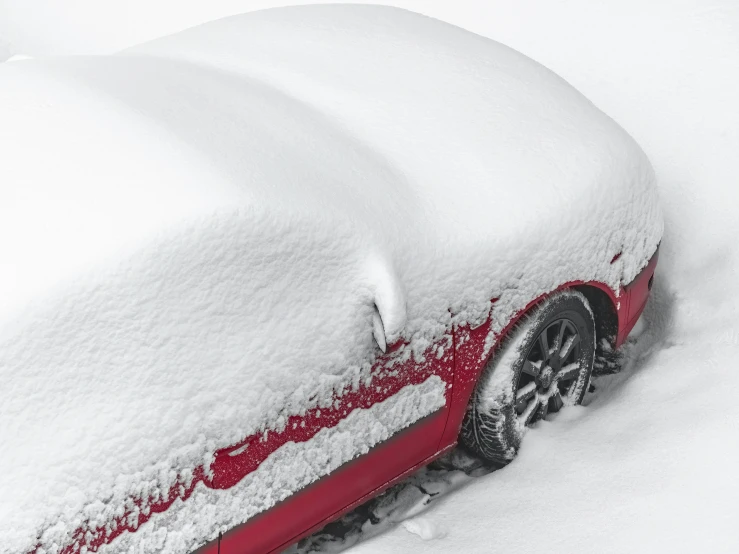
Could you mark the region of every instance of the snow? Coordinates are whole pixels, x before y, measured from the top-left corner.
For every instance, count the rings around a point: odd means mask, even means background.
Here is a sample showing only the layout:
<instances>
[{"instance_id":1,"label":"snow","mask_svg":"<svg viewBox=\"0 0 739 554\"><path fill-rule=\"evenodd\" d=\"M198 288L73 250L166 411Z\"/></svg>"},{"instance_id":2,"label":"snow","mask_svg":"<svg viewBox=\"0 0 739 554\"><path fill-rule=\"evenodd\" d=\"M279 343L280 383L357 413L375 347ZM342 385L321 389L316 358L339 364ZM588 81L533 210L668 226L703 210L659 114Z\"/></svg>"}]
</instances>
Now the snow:
<instances>
[{"instance_id":1,"label":"snow","mask_svg":"<svg viewBox=\"0 0 739 554\"><path fill-rule=\"evenodd\" d=\"M535 58L564 77L631 132L654 163L667 222L652 299L627 349L624 371L618 376L599 379L587 406L567 410L528 433L518 459L502 470L469 478L461 469L426 470L376 503L391 516L372 526L368 516L342 539L310 538L318 551L336 552L362 538L369 539L350 550L356 554L530 552L543 550L572 553L675 552L739 552L739 536L736 532L739 452L736 361L739 347L737 277L739 270L736 184L739 180L735 154L739 146L737 98L739 94L739 7L726 0L665 2L607 1L597 3L575 0L553 3L528 0L521 2L478 2L434 3L425 11L505 43ZM422 518L426 527L446 530L445 538L427 541L408 531L403 518ZM408 510L397 497L414 495L427 498L423 508ZM422 490L433 490L439 494L432 498Z\"/></svg>"},{"instance_id":2,"label":"snow","mask_svg":"<svg viewBox=\"0 0 739 554\"><path fill-rule=\"evenodd\" d=\"M443 406L446 384L437 376L433 376L420 385L408 385L397 394L367 409L357 409L333 428L324 428L315 437L303 444L290 442L281 447L253 472L248 475L231 490L215 490L206 488L202 483L197 486L193 495L185 502L180 501L166 512L156 515L134 534L126 534L113 543L99 550L103 554L175 554L192 551L203 543L203 538L216 539L219 530L224 532L284 499L297 490L332 472L341 466L424 416L429 415Z\"/></svg>"},{"instance_id":3,"label":"snow","mask_svg":"<svg viewBox=\"0 0 739 554\"><path fill-rule=\"evenodd\" d=\"M382 219L385 237L410 306L433 294L430 288L443 289L448 303L459 302L469 319L487 312L490 293L506 287L516 266L529 275L540 271L527 265L533 257L539 265L557 257L568 261L560 267L552 263L547 281L539 284L543 292L577 275L590 274L617 289L620 282L630 282L653 251L663 232L650 164L636 144L622 130L561 79L504 46L436 21L403 11L371 6L311 6L258 12L217 21L126 51L212 67L252 78L331 118L338 130L349 134L379 162L390 167L405 196L392 198L400 188L373 190L373 199L351 200L351 211L373 226ZM433 284L426 284L429 253L413 256L411 265L402 261L416 252L420 238L436 255L445 257L444 267L432 271ZM472 278L461 280L458 268L473 263ZM626 256L612 267L607 263L621 249ZM403 226L389 216L389 210L402 211ZM566 228L560 236L551 232L551 226ZM421 313L426 317L433 308L425 306ZM481 287L480 277L491 281ZM343 56L335 56L338 43ZM482 291L473 301L466 298Z\"/></svg>"},{"instance_id":4,"label":"snow","mask_svg":"<svg viewBox=\"0 0 739 554\"><path fill-rule=\"evenodd\" d=\"M0 182L7 183L0 192L0 374L6 384L0 391L3 455L0 461L0 553L31 550L41 532L46 547L88 519L104 521L122 510L126 497L141 491L154 496L192 469L211 460L214 451L332 399L368 376L369 362L377 353L373 338L411 341L403 355L420 355L451 326L450 306L457 321L475 323L486 317L496 296L495 331L532 299L566 281L596 279L615 286L632 278L655 249L663 232L652 168L638 145L616 124L559 77L507 47L434 20L387 8L339 6L268 11L223 20L111 56L19 60L0 66ZM192 499L116 544L139 548L150 532L157 547L185 553L195 539L171 520L192 521L207 538L234 521L229 504L250 515L270 504L254 493L245 502L236 490L219 493L198 489ZM401 418L375 436L368 425L338 464L438 407L439 387L399 396ZM17 53L44 54L0 30ZM304 451L321 451L329 439L316 437ZM283 470L275 453L268 483ZM301 485L297 480L278 490L283 496ZM420 525L420 535L439 535Z\"/></svg>"},{"instance_id":5,"label":"snow","mask_svg":"<svg viewBox=\"0 0 739 554\"><path fill-rule=\"evenodd\" d=\"M10 52L10 48L8 44L0 38L0 62L6 61L12 57Z\"/></svg>"},{"instance_id":6,"label":"snow","mask_svg":"<svg viewBox=\"0 0 739 554\"><path fill-rule=\"evenodd\" d=\"M445 537L447 533L440 526L436 525L423 517L417 517L415 518L406 520L403 522L403 526L408 532L419 536L422 540L426 541Z\"/></svg>"}]
</instances>

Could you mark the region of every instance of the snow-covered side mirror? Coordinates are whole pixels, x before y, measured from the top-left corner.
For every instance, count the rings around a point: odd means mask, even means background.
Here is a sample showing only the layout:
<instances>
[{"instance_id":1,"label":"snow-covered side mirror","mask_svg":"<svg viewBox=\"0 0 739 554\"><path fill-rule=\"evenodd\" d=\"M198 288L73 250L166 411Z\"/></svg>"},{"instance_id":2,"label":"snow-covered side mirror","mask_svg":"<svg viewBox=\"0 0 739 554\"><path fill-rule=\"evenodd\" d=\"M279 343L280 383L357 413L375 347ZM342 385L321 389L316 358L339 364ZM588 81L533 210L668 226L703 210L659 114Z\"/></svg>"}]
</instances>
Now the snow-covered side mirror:
<instances>
[{"instance_id":1,"label":"snow-covered side mirror","mask_svg":"<svg viewBox=\"0 0 739 554\"><path fill-rule=\"evenodd\" d=\"M368 277L374 308L372 325L374 338L383 353L388 352L388 347L400 342L401 334L407 319L405 294L400 280L396 274L392 262L385 256L374 253L367 257L365 270Z\"/></svg>"},{"instance_id":2,"label":"snow-covered side mirror","mask_svg":"<svg viewBox=\"0 0 739 554\"><path fill-rule=\"evenodd\" d=\"M387 345L383 322L376 304L373 314L373 332L374 338L383 353L385 353L387 349Z\"/></svg>"}]
</instances>

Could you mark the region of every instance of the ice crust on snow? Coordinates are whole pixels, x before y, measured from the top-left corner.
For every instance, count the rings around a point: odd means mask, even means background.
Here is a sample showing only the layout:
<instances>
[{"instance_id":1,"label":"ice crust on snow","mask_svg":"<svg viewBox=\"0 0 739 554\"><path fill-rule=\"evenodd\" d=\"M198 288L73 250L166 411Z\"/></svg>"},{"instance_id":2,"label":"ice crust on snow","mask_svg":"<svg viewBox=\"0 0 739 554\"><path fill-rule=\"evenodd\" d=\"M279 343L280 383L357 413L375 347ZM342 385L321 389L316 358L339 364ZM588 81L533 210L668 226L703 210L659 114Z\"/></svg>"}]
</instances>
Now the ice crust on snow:
<instances>
[{"instance_id":1,"label":"ice crust on snow","mask_svg":"<svg viewBox=\"0 0 739 554\"><path fill-rule=\"evenodd\" d=\"M102 518L121 509L121 501L144 486L165 491L181 470L207 463L214 451L326 402L369 377L377 310L387 340L408 339L406 351L420 356L453 323L480 323L488 314L495 296L494 333L533 298L569 280L599 280L615 289L635 276L655 249L663 231L652 169L643 152L623 130L559 77L505 46L441 22L396 9L365 6L314 6L265 11L221 20L113 56L26 60L0 65L0 184L0 408L2 455L0 459L0 553L30 550L45 528L50 541L76 529L87 517ZM234 508L254 514L235 490L218 494L203 490L195 524L208 536L231 520L204 515ZM144 528L166 534L167 517ZM187 552L171 534L172 552Z\"/></svg>"}]
</instances>

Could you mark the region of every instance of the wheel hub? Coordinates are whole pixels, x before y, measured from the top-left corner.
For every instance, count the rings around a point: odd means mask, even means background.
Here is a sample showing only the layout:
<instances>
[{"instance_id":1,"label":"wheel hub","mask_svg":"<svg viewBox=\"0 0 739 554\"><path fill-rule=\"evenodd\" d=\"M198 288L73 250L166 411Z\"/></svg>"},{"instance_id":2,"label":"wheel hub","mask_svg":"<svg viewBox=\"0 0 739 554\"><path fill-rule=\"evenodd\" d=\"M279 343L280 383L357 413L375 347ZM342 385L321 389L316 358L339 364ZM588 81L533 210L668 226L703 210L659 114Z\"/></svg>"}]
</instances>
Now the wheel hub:
<instances>
[{"instance_id":1,"label":"wheel hub","mask_svg":"<svg viewBox=\"0 0 739 554\"><path fill-rule=\"evenodd\" d=\"M548 363L545 368L541 371L537 379L537 387L539 390L539 392L545 392L550 386L552 382L555 372L555 370Z\"/></svg>"},{"instance_id":2,"label":"wheel hub","mask_svg":"<svg viewBox=\"0 0 739 554\"><path fill-rule=\"evenodd\" d=\"M550 411L555 412L559 411L563 405L577 403L582 389L576 386L587 366L583 366L580 361L581 351L579 329L569 318L561 318L551 322L542 330L529 348L516 384L516 413L523 424L528 425L541 419L545 419Z\"/></svg>"}]
</instances>

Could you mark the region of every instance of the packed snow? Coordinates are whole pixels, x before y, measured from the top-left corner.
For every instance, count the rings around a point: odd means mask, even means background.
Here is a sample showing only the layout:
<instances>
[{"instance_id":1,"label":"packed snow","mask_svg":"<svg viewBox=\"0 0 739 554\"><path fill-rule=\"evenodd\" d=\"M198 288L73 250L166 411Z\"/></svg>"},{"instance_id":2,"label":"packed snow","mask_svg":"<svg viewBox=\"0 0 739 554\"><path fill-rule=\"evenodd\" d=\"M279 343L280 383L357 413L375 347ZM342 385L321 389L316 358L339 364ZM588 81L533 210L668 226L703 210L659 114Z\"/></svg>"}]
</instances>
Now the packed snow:
<instances>
[{"instance_id":1,"label":"packed snow","mask_svg":"<svg viewBox=\"0 0 739 554\"><path fill-rule=\"evenodd\" d=\"M556 75L505 46L432 19L389 8L338 6L271 10L222 20L110 56L18 60L0 65L0 182L4 183L0 208L0 373L6 385L0 390L3 456L0 460L0 552L27 552L39 543L48 548L89 518L104 520L119 512L130 494L166 489L182 473L209 461L214 451L328 401L367 377L380 315L385 340L408 339L405 355L420 355L451 325L450 306L458 321L478 322L490 312L490 299L497 296L495 332L531 299L569 280L599 280L614 286L630 280L653 252L663 233L652 169L641 149L618 125ZM174 521L193 521L206 540L234 521L229 505L251 514L263 509L259 496L201 490L186 502L119 542L120 548L150 548L148 537L167 552L188 552L196 539ZM381 424L382 433L354 433L347 460L439 407L444 385L428 383L397 396L399 419ZM261 476L242 482L263 492L285 471L277 452ZM414 535L450 540L452 535L416 521ZM44 53L16 42L11 32L8 52ZM307 482L298 478L278 489L283 497ZM305 446L319 451L332 439L326 435ZM347 426L380 417L358 412Z\"/></svg>"}]
</instances>

